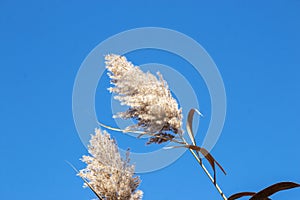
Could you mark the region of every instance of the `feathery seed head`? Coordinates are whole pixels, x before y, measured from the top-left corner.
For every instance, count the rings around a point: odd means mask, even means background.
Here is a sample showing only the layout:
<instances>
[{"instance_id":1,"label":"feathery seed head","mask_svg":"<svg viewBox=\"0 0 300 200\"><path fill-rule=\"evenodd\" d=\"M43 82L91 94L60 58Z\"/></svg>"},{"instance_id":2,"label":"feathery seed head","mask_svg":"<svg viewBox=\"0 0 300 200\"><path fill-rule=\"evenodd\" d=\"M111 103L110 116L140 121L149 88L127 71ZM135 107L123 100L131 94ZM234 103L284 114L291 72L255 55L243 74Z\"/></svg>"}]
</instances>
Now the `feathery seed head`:
<instances>
[{"instance_id":1,"label":"feathery seed head","mask_svg":"<svg viewBox=\"0 0 300 200\"><path fill-rule=\"evenodd\" d=\"M140 183L139 177L134 176L134 166L129 164L129 156L125 160L121 158L118 148L115 142L106 131L101 132L100 128L95 130L95 135L92 135L88 149L90 156L83 156L81 160L87 164L87 168L80 170L78 175L83 178L87 180L89 184L95 191L99 196L103 196L107 200L138 200L142 199L143 192L139 190L136 190ZM84 187L87 187L86 183Z\"/></svg>"},{"instance_id":2,"label":"feathery seed head","mask_svg":"<svg viewBox=\"0 0 300 200\"><path fill-rule=\"evenodd\" d=\"M125 112L118 113L113 116L126 119L135 119L139 122L135 125L127 127L128 130L143 130L150 133L165 136L171 132L174 134L183 134L182 125L182 110L178 108L178 105L176 101L172 96L167 83L159 72L157 74L158 78L149 72L145 73L137 66L135 66L130 62L128 62L124 56L110 54L105 57L108 74L114 87L108 89L109 91L116 94L114 98L120 101L121 105L126 105L130 108ZM149 143L159 143L169 141L167 140L158 142L154 137Z\"/></svg>"}]
</instances>

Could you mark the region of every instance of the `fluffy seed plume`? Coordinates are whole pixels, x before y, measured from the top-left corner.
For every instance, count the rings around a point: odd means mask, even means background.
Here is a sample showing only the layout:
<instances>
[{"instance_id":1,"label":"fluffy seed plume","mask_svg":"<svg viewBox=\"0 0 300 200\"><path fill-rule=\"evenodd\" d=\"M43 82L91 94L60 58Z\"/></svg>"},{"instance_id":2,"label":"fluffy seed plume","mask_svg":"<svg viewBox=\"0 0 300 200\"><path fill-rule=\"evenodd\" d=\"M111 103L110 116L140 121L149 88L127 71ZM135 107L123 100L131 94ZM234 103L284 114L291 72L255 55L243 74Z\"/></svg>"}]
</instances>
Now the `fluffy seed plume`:
<instances>
[{"instance_id":1,"label":"fluffy seed plume","mask_svg":"<svg viewBox=\"0 0 300 200\"><path fill-rule=\"evenodd\" d=\"M176 101L172 96L167 83L159 72L157 73L157 77L149 72L145 73L137 66L135 66L123 56L110 54L105 57L108 74L114 87L108 89L109 91L116 94L114 98L120 101L121 105L125 105L129 107L128 111L117 113L114 117L126 119L133 119L137 120L137 124L127 127L126 130L142 130L156 136L151 138L148 143L160 143L172 140L176 136L172 134L182 134L182 110L178 108L178 105Z\"/></svg>"},{"instance_id":2,"label":"fluffy seed plume","mask_svg":"<svg viewBox=\"0 0 300 200\"><path fill-rule=\"evenodd\" d=\"M129 155L127 155L126 159L122 159L118 150L118 148L115 142L106 131L101 132L100 128L95 130L95 135L92 135L88 149L90 156L83 156L82 161L86 163L87 167L81 170L78 175L86 180L91 188L96 192L98 196L102 197L106 200L138 200L142 199L143 194L142 190L136 190L140 183L139 177L134 176L134 166L129 164ZM86 187L89 185L85 184L84 186Z\"/></svg>"}]
</instances>

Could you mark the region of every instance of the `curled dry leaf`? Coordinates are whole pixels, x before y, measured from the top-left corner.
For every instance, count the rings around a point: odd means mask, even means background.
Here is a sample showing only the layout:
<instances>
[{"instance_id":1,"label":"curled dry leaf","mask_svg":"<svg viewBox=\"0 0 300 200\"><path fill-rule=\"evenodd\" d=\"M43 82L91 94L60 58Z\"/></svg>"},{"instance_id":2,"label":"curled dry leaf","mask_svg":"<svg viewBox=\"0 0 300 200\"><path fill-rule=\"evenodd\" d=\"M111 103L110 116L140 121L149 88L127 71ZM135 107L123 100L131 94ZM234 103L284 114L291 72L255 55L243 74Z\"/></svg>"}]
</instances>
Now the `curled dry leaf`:
<instances>
[{"instance_id":1,"label":"curled dry leaf","mask_svg":"<svg viewBox=\"0 0 300 200\"><path fill-rule=\"evenodd\" d=\"M201 116L203 115L196 109L194 108L190 110L188 114L187 123L186 127L187 129L188 134L192 142L192 144L196 146L196 143L194 134L192 129L193 121L193 117L195 112L196 112Z\"/></svg>"},{"instance_id":2,"label":"curled dry leaf","mask_svg":"<svg viewBox=\"0 0 300 200\"><path fill-rule=\"evenodd\" d=\"M253 192L239 192L241 193L237 193L232 195L227 199L229 200L233 200L238 199L242 197L249 196L253 196L257 193ZM271 200L268 198L264 199L261 200Z\"/></svg>"},{"instance_id":3,"label":"curled dry leaf","mask_svg":"<svg viewBox=\"0 0 300 200\"><path fill-rule=\"evenodd\" d=\"M248 200L270 200L270 196L280 191L285 190L291 189L293 188L300 187L300 184L292 182L281 182L274 184L256 193L254 192L242 192L231 195L228 199L229 200L233 200L238 199L245 196L253 196Z\"/></svg>"},{"instance_id":4,"label":"curled dry leaf","mask_svg":"<svg viewBox=\"0 0 300 200\"><path fill-rule=\"evenodd\" d=\"M188 114L187 124L186 126L188 134L192 142L192 145L186 145L186 147L197 152L199 152L207 159L211 166L213 170L214 174L214 184L216 184L216 173L215 164L217 164L224 174L226 174L225 170L222 167L213 157L205 148L197 146L196 143L196 142L192 127L194 114L196 112L201 116L203 115L196 109L194 108L190 110ZM200 157L199 158L200 160Z\"/></svg>"},{"instance_id":5,"label":"curled dry leaf","mask_svg":"<svg viewBox=\"0 0 300 200\"><path fill-rule=\"evenodd\" d=\"M193 150L200 152L208 161L210 164L213 170L214 174L214 182L216 185L216 173L215 164L217 164L217 165L226 176L226 173L222 166L217 162L214 158L205 148L196 146L194 145L187 145L186 147Z\"/></svg>"},{"instance_id":6,"label":"curled dry leaf","mask_svg":"<svg viewBox=\"0 0 300 200\"><path fill-rule=\"evenodd\" d=\"M274 184L262 190L257 193L251 198L248 200L255 200L268 199L266 198L276 193L280 191L285 190L286 190L298 187L300 187L300 184L292 182L280 182L275 184Z\"/></svg>"}]
</instances>

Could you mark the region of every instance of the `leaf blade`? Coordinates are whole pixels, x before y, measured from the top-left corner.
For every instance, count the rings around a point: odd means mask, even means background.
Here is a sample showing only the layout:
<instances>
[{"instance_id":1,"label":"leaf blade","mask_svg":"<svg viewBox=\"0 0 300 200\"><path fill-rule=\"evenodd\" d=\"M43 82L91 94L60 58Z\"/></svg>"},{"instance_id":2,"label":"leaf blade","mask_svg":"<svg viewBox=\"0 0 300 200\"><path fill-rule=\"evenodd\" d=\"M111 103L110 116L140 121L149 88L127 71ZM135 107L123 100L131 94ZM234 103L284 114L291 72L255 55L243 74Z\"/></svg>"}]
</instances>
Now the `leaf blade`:
<instances>
[{"instance_id":1,"label":"leaf blade","mask_svg":"<svg viewBox=\"0 0 300 200\"><path fill-rule=\"evenodd\" d=\"M274 184L262 190L257 193L252 197L248 200L260 200L268 197L280 191L285 190L291 189L293 188L300 187L300 184L292 182L280 182L275 184Z\"/></svg>"},{"instance_id":2,"label":"leaf blade","mask_svg":"<svg viewBox=\"0 0 300 200\"><path fill-rule=\"evenodd\" d=\"M229 197L228 200L233 200L238 199L242 197L248 196L252 196L256 194L255 192L240 192L235 194L234 194Z\"/></svg>"},{"instance_id":3,"label":"leaf blade","mask_svg":"<svg viewBox=\"0 0 300 200\"><path fill-rule=\"evenodd\" d=\"M205 148L193 145L187 145L187 148L189 148L196 151L200 152L207 160L210 164L213 170L214 174L214 182L216 185L216 173L215 164L217 164L217 165L226 176L226 172L223 168L215 159Z\"/></svg>"},{"instance_id":4,"label":"leaf blade","mask_svg":"<svg viewBox=\"0 0 300 200\"><path fill-rule=\"evenodd\" d=\"M193 108L189 111L188 115L186 127L188 134L192 142L192 144L196 146L196 142L194 134L192 129L193 127L192 128L193 124L193 120L194 114L195 112L201 116L203 116L200 112L200 111L194 108Z\"/></svg>"}]
</instances>

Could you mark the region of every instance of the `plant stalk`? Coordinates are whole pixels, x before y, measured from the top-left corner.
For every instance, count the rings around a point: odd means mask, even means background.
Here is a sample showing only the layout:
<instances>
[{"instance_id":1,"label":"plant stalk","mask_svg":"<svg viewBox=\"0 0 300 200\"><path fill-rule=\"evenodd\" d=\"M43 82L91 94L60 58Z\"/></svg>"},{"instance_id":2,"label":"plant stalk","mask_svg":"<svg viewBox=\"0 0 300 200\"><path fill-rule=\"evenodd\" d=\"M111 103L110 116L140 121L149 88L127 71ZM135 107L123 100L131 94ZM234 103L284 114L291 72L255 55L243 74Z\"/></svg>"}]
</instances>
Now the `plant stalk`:
<instances>
[{"instance_id":1,"label":"plant stalk","mask_svg":"<svg viewBox=\"0 0 300 200\"><path fill-rule=\"evenodd\" d=\"M227 198L224 193L223 193L221 189L217 183L214 183L214 179L213 178L206 168L202 162L192 149L189 149L192 154L195 158L204 171L205 173L211 181L221 196L224 200L227 200Z\"/></svg>"},{"instance_id":2,"label":"plant stalk","mask_svg":"<svg viewBox=\"0 0 300 200\"><path fill-rule=\"evenodd\" d=\"M227 198L225 195L222 191L218 184L214 182L214 179L204 165L201 160L199 154L196 154L193 150L189 148L189 150L195 158L204 171L205 173L213 184L221 196L224 200L227 200ZM138 131L134 131L126 130L126 131L121 129L110 127L112 126L108 126L99 122L98 123L99 125L105 128L112 130L121 132L128 133L128 132L137 134L142 135L148 135L161 138L165 138L164 137L158 136L154 134L146 133L148 132ZM181 141L173 139L173 140L170 141L177 143L177 144L181 144L188 145L187 141L184 138L182 134L180 137Z\"/></svg>"}]
</instances>

